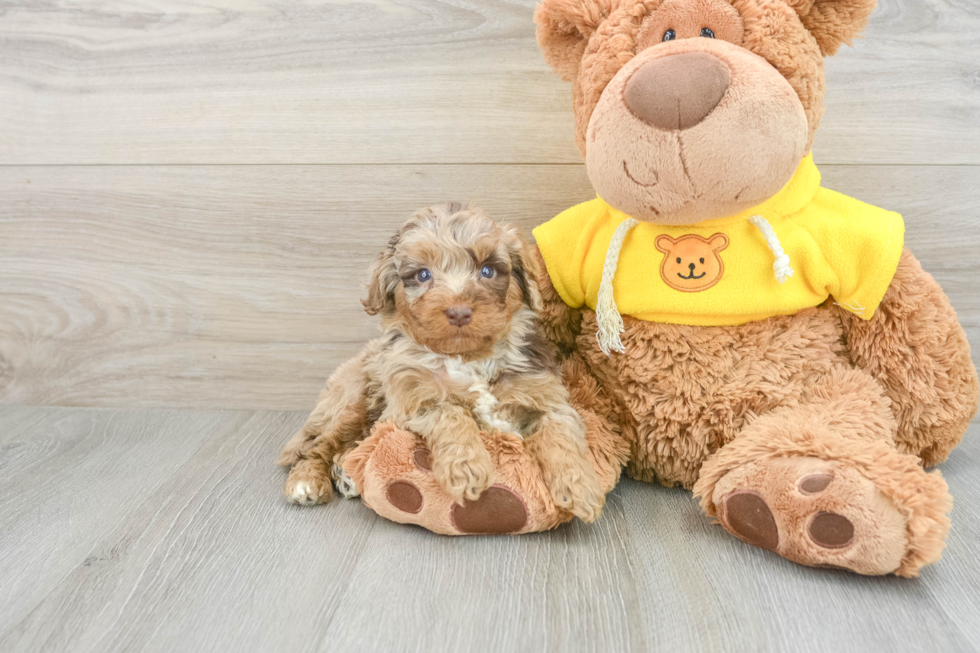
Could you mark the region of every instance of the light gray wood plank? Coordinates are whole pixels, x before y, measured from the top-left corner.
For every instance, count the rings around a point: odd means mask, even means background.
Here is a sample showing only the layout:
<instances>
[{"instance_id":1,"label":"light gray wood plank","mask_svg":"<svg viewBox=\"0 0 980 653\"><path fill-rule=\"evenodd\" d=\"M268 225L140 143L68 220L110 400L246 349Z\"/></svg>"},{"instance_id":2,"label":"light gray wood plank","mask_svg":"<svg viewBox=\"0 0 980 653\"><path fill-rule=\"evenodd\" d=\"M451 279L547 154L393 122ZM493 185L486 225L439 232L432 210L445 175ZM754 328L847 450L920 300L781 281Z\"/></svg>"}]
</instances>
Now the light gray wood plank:
<instances>
[{"instance_id":1,"label":"light gray wood plank","mask_svg":"<svg viewBox=\"0 0 980 653\"><path fill-rule=\"evenodd\" d=\"M3 169L0 179L0 327L0 402L11 404L186 406L218 408L308 408L328 374L376 332L376 320L364 315L360 304L369 261L413 210L439 200L474 198L495 217L529 229L573 204L594 197L582 166L287 166L17 167ZM980 198L980 167L846 166L821 165L826 186L905 214L909 244L950 295L980 360L980 295L976 291L980 235L976 228Z\"/></svg>"},{"instance_id":2,"label":"light gray wood plank","mask_svg":"<svg viewBox=\"0 0 980 653\"><path fill-rule=\"evenodd\" d=\"M952 515L953 525L943 555L944 570L949 569L948 582L930 589L935 601L948 616L951 629L956 629L971 639L976 650L977 636L980 631L980 570L980 562L977 555L977 545L980 540L980 447L980 425L973 424L959 447L953 451L949 460L940 467L955 500Z\"/></svg>"},{"instance_id":3,"label":"light gray wood plank","mask_svg":"<svg viewBox=\"0 0 980 653\"><path fill-rule=\"evenodd\" d=\"M337 612L318 643L320 649L379 651L653 651L649 641L654 624L641 622L640 605L646 598L637 594L632 574L627 525L618 492L610 496L601 521L589 526L577 521L550 532L524 536L451 539L381 521L372 532L345 593L339 598ZM383 614L384 628L372 627ZM398 588L418 588L412 593Z\"/></svg>"},{"instance_id":4,"label":"light gray wood plank","mask_svg":"<svg viewBox=\"0 0 980 653\"><path fill-rule=\"evenodd\" d=\"M980 131L975 127L980 119L980 84L976 64L980 43L980 12L974 0L880 0L863 35L854 40L853 48L843 47L836 56L826 59L826 113L817 133L813 151L830 163L850 163L977 164L980 153Z\"/></svg>"},{"instance_id":5,"label":"light gray wood plank","mask_svg":"<svg viewBox=\"0 0 980 653\"><path fill-rule=\"evenodd\" d=\"M218 412L201 415L176 411L156 411L151 414L108 410L30 408L0 408L0 433L6 431L5 443L0 448L0 587L0 634L4 633L33 610L43 598L77 569L87 569L100 560L99 555L112 556L112 551L93 554L92 545L112 532L130 512L142 505L204 443L217 436L233 432L243 420L240 414Z\"/></svg>"},{"instance_id":6,"label":"light gray wood plank","mask_svg":"<svg viewBox=\"0 0 980 653\"><path fill-rule=\"evenodd\" d=\"M0 639L0 649L7 651L313 651L337 611L339 599L355 579L353 568L365 551L365 542L379 518L357 501L342 501L320 508L301 508L287 503L281 492L286 473L274 463L281 446L304 419L301 413L256 413L220 440L211 439L149 496L122 523L90 544L90 564L78 565L58 588ZM190 413L199 420L243 415L239 413ZM151 423L157 411L145 411ZM411 594L418 588L404 587Z\"/></svg>"},{"instance_id":7,"label":"light gray wood plank","mask_svg":"<svg viewBox=\"0 0 980 653\"><path fill-rule=\"evenodd\" d=\"M869 651L975 651L976 634L980 629L975 589L980 581L980 569L975 556L977 505L976 461L980 446L980 427L973 425L966 439L943 468L958 507L946 552L941 562L925 569L918 580L889 577L863 577L845 572L805 568L731 538L720 526L709 524L688 492L643 484L622 482L618 488L625 508L630 538L638 554L630 557L637 586L644 624L657 624L651 650L816 651L864 652Z\"/></svg>"},{"instance_id":8,"label":"light gray wood plank","mask_svg":"<svg viewBox=\"0 0 980 653\"><path fill-rule=\"evenodd\" d=\"M130 163L567 163L580 161L572 142L571 89L548 70L534 42L533 0L338 0L181 3L177 0L161 0L150 5L119 0L37 3L20 0L5 2L0 27L0 164ZM980 14L969 0L888 0L875 12L865 38L829 61L827 110L816 149L833 163L980 163L980 91L975 70Z\"/></svg>"}]
</instances>

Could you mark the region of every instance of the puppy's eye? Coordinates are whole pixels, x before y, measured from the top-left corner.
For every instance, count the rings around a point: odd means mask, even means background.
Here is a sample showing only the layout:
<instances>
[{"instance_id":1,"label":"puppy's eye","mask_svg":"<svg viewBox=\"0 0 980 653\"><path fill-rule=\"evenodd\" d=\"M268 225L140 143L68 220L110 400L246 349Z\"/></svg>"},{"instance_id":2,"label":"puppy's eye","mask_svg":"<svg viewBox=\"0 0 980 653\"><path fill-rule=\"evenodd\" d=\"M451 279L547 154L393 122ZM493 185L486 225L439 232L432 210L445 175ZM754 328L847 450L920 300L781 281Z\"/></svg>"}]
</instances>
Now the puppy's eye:
<instances>
[{"instance_id":1,"label":"puppy's eye","mask_svg":"<svg viewBox=\"0 0 980 653\"><path fill-rule=\"evenodd\" d=\"M676 38L676 32L672 29L668 29L664 34L661 41L665 42L673 40Z\"/></svg>"},{"instance_id":2,"label":"puppy's eye","mask_svg":"<svg viewBox=\"0 0 980 653\"><path fill-rule=\"evenodd\" d=\"M488 265L484 265L481 269L481 277L489 279L495 277L496 272L492 266Z\"/></svg>"},{"instance_id":3,"label":"puppy's eye","mask_svg":"<svg viewBox=\"0 0 980 653\"><path fill-rule=\"evenodd\" d=\"M702 37L715 39L715 33L709 28L705 27L701 29L700 36Z\"/></svg>"},{"instance_id":4,"label":"puppy's eye","mask_svg":"<svg viewBox=\"0 0 980 653\"><path fill-rule=\"evenodd\" d=\"M676 261L679 265L682 261L682 260L679 256L677 259L676 257Z\"/></svg>"},{"instance_id":5,"label":"puppy's eye","mask_svg":"<svg viewBox=\"0 0 980 653\"><path fill-rule=\"evenodd\" d=\"M427 269L420 269L417 274L416 277L419 282L425 282L430 281L432 277L431 272Z\"/></svg>"}]
</instances>

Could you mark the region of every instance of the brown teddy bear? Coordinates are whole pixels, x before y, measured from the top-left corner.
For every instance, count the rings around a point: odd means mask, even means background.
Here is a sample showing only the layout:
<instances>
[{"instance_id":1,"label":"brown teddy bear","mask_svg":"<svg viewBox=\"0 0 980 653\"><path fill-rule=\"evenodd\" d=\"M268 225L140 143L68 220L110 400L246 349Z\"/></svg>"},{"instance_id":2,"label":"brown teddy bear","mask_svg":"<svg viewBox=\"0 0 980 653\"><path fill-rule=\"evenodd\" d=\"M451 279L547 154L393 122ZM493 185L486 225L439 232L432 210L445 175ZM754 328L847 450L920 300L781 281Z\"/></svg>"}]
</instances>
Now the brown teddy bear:
<instances>
[{"instance_id":1,"label":"brown teddy bear","mask_svg":"<svg viewBox=\"0 0 980 653\"><path fill-rule=\"evenodd\" d=\"M738 538L803 564L846 568L860 573L911 576L939 558L949 526L950 495L940 475L922 470L943 461L960 440L978 404L978 383L966 338L943 291L903 245L902 217L823 188L809 151L824 107L824 56L832 55L865 25L875 0L547 0L537 9L538 41L550 65L572 85L577 141L598 196L537 228L534 233L554 288L544 290L551 337L596 378L615 408L609 426L630 444L628 472L633 478L694 489L705 511Z\"/></svg>"},{"instance_id":2,"label":"brown teddy bear","mask_svg":"<svg viewBox=\"0 0 980 653\"><path fill-rule=\"evenodd\" d=\"M535 230L542 262L543 328L562 353L564 379L575 405L586 421L593 462L607 488L614 486L623 463L632 478L693 489L704 509L734 536L803 564L838 567L861 573L911 576L940 557L948 527L951 498L940 474L923 470L944 460L962 437L978 403L978 384L966 337L943 291L904 247L902 217L823 188L809 151L823 110L824 61L865 26L874 0L544 0L537 10L538 41L550 66L572 84L577 141L598 197L563 213ZM514 435L484 434L497 467L498 491L454 507L427 473L414 436L385 423L342 463L370 507L387 517L444 532L523 532L548 528L571 518L555 508ZM399 508L401 491L411 485L411 501Z\"/></svg>"}]
</instances>

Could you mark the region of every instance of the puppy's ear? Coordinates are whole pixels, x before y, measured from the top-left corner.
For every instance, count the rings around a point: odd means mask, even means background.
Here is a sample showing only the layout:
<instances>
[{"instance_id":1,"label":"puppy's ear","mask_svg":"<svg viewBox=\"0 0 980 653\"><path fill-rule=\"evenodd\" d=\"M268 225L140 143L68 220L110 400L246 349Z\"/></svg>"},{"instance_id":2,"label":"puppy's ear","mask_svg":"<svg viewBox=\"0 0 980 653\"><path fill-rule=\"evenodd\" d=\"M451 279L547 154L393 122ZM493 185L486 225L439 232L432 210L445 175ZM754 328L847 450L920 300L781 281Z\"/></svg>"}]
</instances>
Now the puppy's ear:
<instances>
[{"instance_id":1,"label":"puppy's ear","mask_svg":"<svg viewBox=\"0 0 980 653\"><path fill-rule=\"evenodd\" d=\"M401 231L389 241L388 247L375 258L371 270L371 279L368 285L368 297L361 302L365 310L370 316L389 311L394 308L394 295L399 279L395 261L395 250L401 235Z\"/></svg>"},{"instance_id":2,"label":"puppy's ear","mask_svg":"<svg viewBox=\"0 0 980 653\"><path fill-rule=\"evenodd\" d=\"M511 262L511 273L522 293L524 303L536 312L540 312L543 307L542 299L539 288L539 282L542 272L532 249L523 239L519 231L513 228L506 228L511 240L508 244Z\"/></svg>"},{"instance_id":3,"label":"puppy's ear","mask_svg":"<svg viewBox=\"0 0 980 653\"><path fill-rule=\"evenodd\" d=\"M617 0L544 0L537 7L534 14L537 41L547 63L566 81L573 81L578 74L579 64L589 39L601 22L607 18Z\"/></svg>"},{"instance_id":4,"label":"puppy's ear","mask_svg":"<svg viewBox=\"0 0 980 653\"><path fill-rule=\"evenodd\" d=\"M836 53L842 44L851 44L851 40L865 27L872 12L876 5L876 0L787 0L788 4L796 11L805 27L815 38L824 56L830 56Z\"/></svg>"}]
</instances>

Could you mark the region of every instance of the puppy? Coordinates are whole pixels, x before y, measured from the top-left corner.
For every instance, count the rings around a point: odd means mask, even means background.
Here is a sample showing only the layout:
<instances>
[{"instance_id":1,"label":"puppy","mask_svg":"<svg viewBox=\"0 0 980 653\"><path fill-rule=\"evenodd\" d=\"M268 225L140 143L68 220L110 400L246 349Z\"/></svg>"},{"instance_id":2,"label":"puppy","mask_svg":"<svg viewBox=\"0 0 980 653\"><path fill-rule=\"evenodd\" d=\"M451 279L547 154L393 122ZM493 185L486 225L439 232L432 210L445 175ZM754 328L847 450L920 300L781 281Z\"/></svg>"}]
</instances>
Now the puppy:
<instances>
[{"instance_id":1,"label":"puppy","mask_svg":"<svg viewBox=\"0 0 980 653\"><path fill-rule=\"evenodd\" d=\"M374 263L365 311L381 316L383 335L333 373L305 425L286 446L279 463L292 466L284 493L295 503L312 504L331 500L330 467L378 421L390 420L424 438L431 452L432 471L437 482L458 502L477 499L493 480L493 463L479 436L481 431L511 432L526 438L526 448L539 464L544 480L557 506L588 522L598 518L606 498L589 461L583 420L569 404L568 393L561 381L552 345L537 332L536 311L540 309L537 262L515 229L498 225L477 209L454 203L419 210L390 241Z\"/></svg>"}]
</instances>

